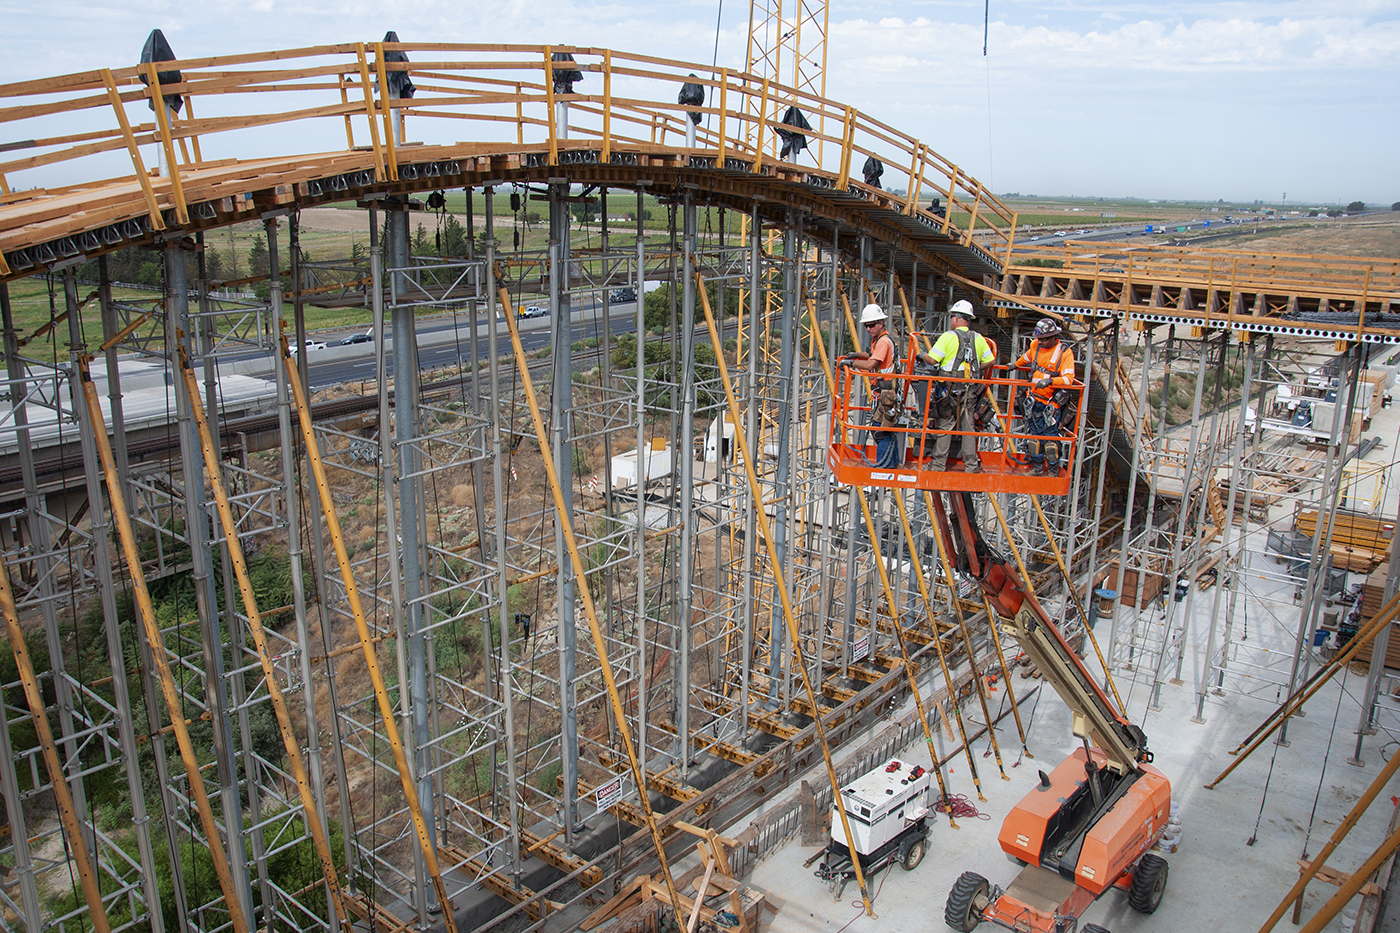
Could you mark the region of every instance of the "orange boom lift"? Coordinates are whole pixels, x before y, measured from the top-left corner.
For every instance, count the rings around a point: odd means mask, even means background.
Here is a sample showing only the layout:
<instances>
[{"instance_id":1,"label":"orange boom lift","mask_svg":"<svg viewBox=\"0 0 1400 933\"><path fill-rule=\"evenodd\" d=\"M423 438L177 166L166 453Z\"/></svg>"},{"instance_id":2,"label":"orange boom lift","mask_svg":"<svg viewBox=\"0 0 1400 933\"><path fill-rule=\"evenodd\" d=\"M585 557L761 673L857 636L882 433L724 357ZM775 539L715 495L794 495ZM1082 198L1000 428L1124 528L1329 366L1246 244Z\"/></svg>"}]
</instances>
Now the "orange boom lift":
<instances>
[{"instance_id":1,"label":"orange boom lift","mask_svg":"<svg viewBox=\"0 0 1400 933\"><path fill-rule=\"evenodd\" d=\"M915 361L919 348L916 335L909 336L902 370L887 374L873 374L839 366L835 370L828 466L842 484L928 490L999 492L1062 496L1070 491L1071 471L1063 465L1044 475L1031 475L1017 469L1016 447L1046 439L1028 432L1017 411L1030 383L1009 377L1007 366L987 367L994 374L981 380L916 372ZM985 429L968 434L935 428L936 397L941 386L982 385L988 394L1006 401L1006 413L994 412ZM904 420L899 426L874 428L869 394L880 380L892 380L903 402ZM936 434L954 434L967 452L961 459L977 456L982 473L949 472L931 460L933 441ZM895 468L877 468L874 430L888 431L899 436L902 453ZM1065 407L1068 418L1057 441L1062 449L1061 461L1072 464L1078 440L1078 404ZM1067 391L1076 400L1084 385L1076 383Z\"/></svg>"},{"instance_id":2,"label":"orange boom lift","mask_svg":"<svg viewBox=\"0 0 1400 933\"><path fill-rule=\"evenodd\" d=\"M911 389L906 422L903 463L889 470L872 466L873 451L862 441L869 430L867 406L850 404L863 375L845 370L835 396L828 461L840 482L930 491L937 530L949 555L957 554L957 570L976 580L998 617L999 631L1014 639L1072 711L1074 733L1084 744L1048 774L1040 770L1038 783L1006 817L998 837L1002 850L1025 867L1003 890L975 871L961 874L945 904L945 921L952 929L966 933L985 920L1020 933L1108 933L1096 924L1079 925L1079 918L1095 900L1115 887L1126 890L1131 907L1152 914L1160 903L1168 876L1168 862L1150 851L1165 830L1170 813L1171 783L1155 766L1143 732L1118 711L1021 578L1016 563L998 555L985 543L976 521L972 493L1003 492L1062 495L1070 490L1070 470L1061 468L1050 476L1027 476L1014 469L1016 445L1035 437L1019 432L1014 398L1028 386L1024 381L993 377L976 381L1009 394L1012 402L994 430L963 437L965 457L979 457L982 473L949 472L922 456L930 446L932 385L924 387L911 367L892 376ZM1077 420L1066 427L1064 441L1071 452L1078 439ZM980 439L1002 447L1001 451L978 450Z\"/></svg>"},{"instance_id":3,"label":"orange boom lift","mask_svg":"<svg viewBox=\"0 0 1400 933\"><path fill-rule=\"evenodd\" d=\"M1074 733L1084 745L1049 773L1039 772L1039 783L1008 813L998 837L1002 850L1025 866L1004 890L971 870L960 875L945 904L945 920L951 928L967 933L984 920L1024 933L1108 933L1094 923L1078 927L1079 916L1099 897L1115 887L1127 890L1129 904L1143 914L1157 910L1167 881L1168 863L1150 850L1165 830L1170 812L1171 789L1168 779L1155 767L1142 730L1127 720L1114 706L1021 579L1015 566L990 551L973 521L970 493L952 495L955 521L950 523L939 501L935 503L936 519L946 542L958 544L959 565L976 579L998 615L1000 632L1013 638L1072 711Z\"/></svg>"}]
</instances>

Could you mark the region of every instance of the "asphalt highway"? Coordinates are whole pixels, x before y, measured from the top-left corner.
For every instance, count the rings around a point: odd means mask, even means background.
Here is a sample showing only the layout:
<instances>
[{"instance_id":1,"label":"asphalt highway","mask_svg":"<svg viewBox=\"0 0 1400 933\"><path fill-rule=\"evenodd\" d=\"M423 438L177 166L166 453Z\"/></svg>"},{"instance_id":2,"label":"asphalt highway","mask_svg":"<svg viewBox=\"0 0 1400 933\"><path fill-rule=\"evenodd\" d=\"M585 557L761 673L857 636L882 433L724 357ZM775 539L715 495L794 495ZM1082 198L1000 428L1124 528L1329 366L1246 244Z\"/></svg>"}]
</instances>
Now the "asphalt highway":
<instances>
[{"instance_id":1,"label":"asphalt highway","mask_svg":"<svg viewBox=\"0 0 1400 933\"><path fill-rule=\"evenodd\" d=\"M355 329L309 334L307 339L325 343L327 348L307 351L309 381L312 389L374 378L376 370L375 345L371 341L341 347L339 340L365 330ZM473 338L470 313L464 311L420 321L416 329L420 370L430 370L457 364L471 364ZM603 322L599 303L574 307L570 343L602 336ZM550 336L549 318L518 319L517 323L524 349L528 352L547 346ZM636 302L608 304L611 335L635 332ZM489 349L488 327L484 314L479 313L476 340L477 361L486 361ZM501 318L498 322L498 353L508 355L511 351L509 331ZM256 365L244 370L249 375L271 377L271 364L269 360L265 366ZM393 371L391 354L386 361L389 376ZM233 362L232 357L220 362Z\"/></svg>"},{"instance_id":2,"label":"asphalt highway","mask_svg":"<svg viewBox=\"0 0 1400 933\"><path fill-rule=\"evenodd\" d=\"M1120 225L1102 229L1077 229L1070 224L1065 227L1063 237L1057 232L1031 238L1018 239L1016 246L1042 246L1063 244L1069 242L1108 241L1122 241L1133 237L1167 235L1217 228L1230 229L1247 224L1235 221L1227 222L1220 218L1210 220L1202 219L1165 223ZM1146 231L1149 225L1152 229L1150 234Z\"/></svg>"}]
</instances>

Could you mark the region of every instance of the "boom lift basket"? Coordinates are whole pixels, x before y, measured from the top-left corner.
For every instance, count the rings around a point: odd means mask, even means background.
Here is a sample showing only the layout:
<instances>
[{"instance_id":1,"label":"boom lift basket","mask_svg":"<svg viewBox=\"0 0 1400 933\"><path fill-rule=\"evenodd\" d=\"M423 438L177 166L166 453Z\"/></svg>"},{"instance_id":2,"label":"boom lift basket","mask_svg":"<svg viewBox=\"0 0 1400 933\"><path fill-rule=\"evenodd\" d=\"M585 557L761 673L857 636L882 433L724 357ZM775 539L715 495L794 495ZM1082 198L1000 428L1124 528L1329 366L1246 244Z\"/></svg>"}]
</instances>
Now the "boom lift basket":
<instances>
[{"instance_id":1,"label":"boom lift basket","mask_svg":"<svg viewBox=\"0 0 1400 933\"><path fill-rule=\"evenodd\" d=\"M1030 433L1024 411L1031 385L1026 381L1009 378L1007 366L994 366L986 378L976 380L917 373L914 364L917 347L912 337L902 371L881 375L839 366L832 414L828 464L839 483L849 485L930 490L1062 495L1069 493L1072 465L1079 440L1079 407L1083 383L1061 390L1059 435L1050 437ZM973 433L936 429L938 400L948 393L960 392L975 398L978 392L988 392L993 402L991 422ZM939 435L953 435L952 447L976 445L981 472L965 472L955 455L953 471L931 461L932 446ZM873 399L882 380L891 380L901 401L902 423L893 427L879 427L875 424ZM900 462L893 468L876 467L876 430L898 434ZM1028 469L1026 451L1052 440L1058 447L1057 463L1048 474Z\"/></svg>"}]
</instances>

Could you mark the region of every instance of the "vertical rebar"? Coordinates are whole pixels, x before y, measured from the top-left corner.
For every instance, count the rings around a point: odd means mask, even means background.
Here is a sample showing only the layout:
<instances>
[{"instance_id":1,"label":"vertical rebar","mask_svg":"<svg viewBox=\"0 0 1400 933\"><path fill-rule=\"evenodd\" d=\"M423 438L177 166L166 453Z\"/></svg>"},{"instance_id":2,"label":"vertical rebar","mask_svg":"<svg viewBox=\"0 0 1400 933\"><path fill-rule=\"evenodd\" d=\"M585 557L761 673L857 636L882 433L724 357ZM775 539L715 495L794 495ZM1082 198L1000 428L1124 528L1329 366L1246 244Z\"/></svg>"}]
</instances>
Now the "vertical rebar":
<instances>
[{"instance_id":1,"label":"vertical rebar","mask_svg":"<svg viewBox=\"0 0 1400 933\"><path fill-rule=\"evenodd\" d=\"M1210 498L1215 490L1215 477L1220 447L1218 442L1219 420L1223 397L1226 357L1230 335L1229 331L1222 331L1218 358L1209 431L1210 442L1203 472L1201 490L1197 503L1197 514L1194 527L1199 534L1205 527L1204 520ZM1194 603L1196 591L1194 573L1202 555L1200 537L1194 537L1187 549L1191 576L1187 579L1188 591L1183 610L1183 635L1180 641L1173 684L1181 685L1189 631L1194 618ZM1227 514L1226 521L1227 528L1230 523Z\"/></svg>"},{"instance_id":2,"label":"vertical rebar","mask_svg":"<svg viewBox=\"0 0 1400 933\"><path fill-rule=\"evenodd\" d=\"M1124 519L1114 591L1118 594L1119 607L1126 603L1123 589L1132 530L1135 494L1139 475L1143 429L1147 417L1146 412L1154 332L1149 328L1144 334L1142 367L1138 400L1137 423L1135 427L1129 478L1124 513ZM1122 611L1115 612L1111 621L1105 655L1108 665L1114 663L1119 621ZM1150 515L1144 521L1150 523Z\"/></svg>"},{"instance_id":3,"label":"vertical rebar","mask_svg":"<svg viewBox=\"0 0 1400 933\"><path fill-rule=\"evenodd\" d=\"M74 384L73 409L79 413L86 492L90 504L89 515L94 570L97 576L108 656L112 659L125 658L116 599L117 590L113 572L115 561L111 549L111 530L102 501L101 471L95 446L95 431L107 431L107 425L90 424L81 397L80 387ZM164 922L150 836L150 822L141 771L135 767L126 767L125 772L139 859L142 867L142 886L150 916L153 933L163 933ZM138 752L126 665L115 661L111 665L113 696L117 710L118 741L127 762L137 762ZM99 258L99 297L103 326L103 343L107 342L116 331L107 256ZM120 390L115 345L106 356L109 399L113 399L113 424L121 424ZM16 366L20 363L6 346L6 359ZM117 432L122 438L121 450L125 451L125 432ZM125 463L120 463L118 477L124 477ZM82 346L75 341L72 348L76 353ZM16 411L14 417L18 424L21 415ZM21 440L21 448L27 446L27 440Z\"/></svg>"},{"instance_id":4,"label":"vertical rebar","mask_svg":"<svg viewBox=\"0 0 1400 933\"><path fill-rule=\"evenodd\" d=\"M777 461L774 473L774 499L784 501L792 492L791 434L796 392L794 373L794 328L796 297L795 262L797 245L794 232L796 212L789 210L783 237L783 273L779 376L777 383L779 396L777 409ZM786 629L775 593L770 609L771 614L768 683L768 705L774 709L779 705L786 665ZM776 559L783 567L788 567L788 507L779 507L774 510L773 528Z\"/></svg>"},{"instance_id":5,"label":"vertical rebar","mask_svg":"<svg viewBox=\"0 0 1400 933\"><path fill-rule=\"evenodd\" d=\"M1216 632L1229 562L1229 554L1234 521L1235 502L1239 491L1241 477L1244 473L1244 450L1255 358L1255 342L1251 340L1247 343L1245 367L1241 392L1240 414L1232 456L1228 500L1225 506L1225 525L1222 531L1221 555L1206 642L1193 722L1202 723L1206 694L1209 688L1214 657ZM1247 509L1241 516L1241 537L1246 536L1248 515ZM1254 424L1261 430L1262 411ZM1242 572L1244 568L1237 565L1236 573Z\"/></svg>"},{"instance_id":6,"label":"vertical rebar","mask_svg":"<svg viewBox=\"0 0 1400 933\"><path fill-rule=\"evenodd\" d=\"M740 736L747 735L756 618L755 581L759 543L757 539L756 510L760 506L762 490L749 488L744 493L744 555L742 593L742 656L740 687ZM746 379L746 422L735 430L743 429L750 450L758 452L760 408L758 393L759 343L757 336L762 254L759 212L757 201L752 205L749 223L749 306L748 357Z\"/></svg>"},{"instance_id":7,"label":"vertical rebar","mask_svg":"<svg viewBox=\"0 0 1400 933\"><path fill-rule=\"evenodd\" d=\"M312 678L312 664L303 565L300 488L295 460L296 446L291 426L290 401L286 366L273 365L276 388L280 461L285 492L286 526L299 668L303 690L308 770L319 821L326 826L325 795L319 736L320 729ZM271 288L269 304L274 334L283 334L283 295L278 262L276 222L267 227L269 268ZM300 303L299 223L294 212L290 217L289 246L292 284L297 307ZM328 892L329 927L336 927L335 903ZM294 318L304 329L304 319L297 313ZM280 346L274 352L274 359L280 359ZM226 594L234 592L226 581ZM307 355L301 351L299 359Z\"/></svg>"},{"instance_id":8,"label":"vertical rebar","mask_svg":"<svg viewBox=\"0 0 1400 933\"><path fill-rule=\"evenodd\" d=\"M679 554L678 629L679 678L674 692L677 730L677 752L682 782L689 781L690 739L690 712L692 599L695 526L694 505L694 415L696 400L694 343L695 339L695 288L693 273L696 263L696 211L691 190L685 189L682 211L682 241L683 251L682 352L680 433L675 453L679 462L680 482L679 492L681 525ZM722 346L715 346L715 353L723 352Z\"/></svg>"},{"instance_id":9,"label":"vertical rebar","mask_svg":"<svg viewBox=\"0 0 1400 933\"><path fill-rule=\"evenodd\" d=\"M1172 551L1163 585L1170 590L1163 627L1162 641L1153 666L1153 681L1148 706L1154 710L1160 709L1160 703L1163 667L1169 651L1178 603L1174 593L1179 583L1184 545L1186 519L1189 509L1192 478L1195 474L1196 456L1200 435L1200 412L1203 396L1207 352L1210 341L1208 336L1202 336L1199 345L1187 457L1182 468L1182 486L1177 511L1175 532L1172 536ZM1203 471L1200 495L1205 496L1207 477ZM1183 619L1183 641L1190 621L1188 616Z\"/></svg>"},{"instance_id":10,"label":"vertical rebar","mask_svg":"<svg viewBox=\"0 0 1400 933\"><path fill-rule=\"evenodd\" d=\"M191 571L205 664L205 698L211 715L220 801L227 835L225 842L230 872L245 915L252 920L254 914L242 838L243 818L227 691L224 670L224 649L218 623L218 611L211 565L211 534L199 442L193 425L189 398L182 380L175 379L175 390L184 492L185 531L190 552ZM183 344L189 350L190 328L184 251L173 241L164 247L167 310L165 325L167 364L173 372L177 366L176 349ZM221 840L207 839L207 845L219 845ZM177 709L171 715L183 715Z\"/></svg>"},{"instance_id":11,"label":"vertical rebar","mask_svg":"<svg viewBox=\"0 0 1400 933\"><path fill-rule=\"evenodd\" d=\"M1225 614L1225 623L1222 635L1222 649L1220 670L1217 676L1216 689L1223 690L1225 671L1229 662L1229 645L1232 640L1236 607L1248 562L1248 517L1252 509L1254 486L1253 471L1258 463L1264 435L1263 418L1268 405L1269 382L1261 377L1262 388L1259 394L1256 422L1251 451L1246 460L1237 465L1245 473L1246 479L1243 492L1241 532L1235 560L1236 572L1232 575L1229 600ZM1260 365L1261 373L1265 370L1272 355L1275 336L1271 334L1266 337L1265 347Z\"/></svg>"},{"instance_id":12,"label":"vertical rebar","mask_svg":"<svg viewBox=\"0 0 1400 933\"><path fill-rule=\"evenodd\" d=\"M645 489L650 459L646 434L647 411L645 353L646 349L644 187L637 186L635 291L637 296L635 312L637 405L636 475L634 488L637 520L635 546L637 566L636 600L637 702L637 746L641 769L645 771L648 759L648 692L650 685L650 669L646 651L649 616L645 553L646 509Z\"/></svg>"},{"instance_id":13,"label":"vertical rebar","mask_svg":"<svg viewBox=\"0 0 1400 933\"><path fill-rule=\"evenodd\" d=\"M1090 537L1090 548L1087 563L1087 577L1085 589L1085 601L1091 600L1096 567L1099 539L1098 529L1102 520L1102 508L1108 465L1108 459L1112 446L1112 435L1114 404L1117 393L1117 374L1120 363L1120 323L1116 318L1112 325L1112 348L1107 385L1105 389L1103 440L1098 463L1096 485L1094 494L1091 524L1095 532ZM1075 551L1071 546L1066 548L1066 565L1073 574Z\"/></svg>"}]
</instances>

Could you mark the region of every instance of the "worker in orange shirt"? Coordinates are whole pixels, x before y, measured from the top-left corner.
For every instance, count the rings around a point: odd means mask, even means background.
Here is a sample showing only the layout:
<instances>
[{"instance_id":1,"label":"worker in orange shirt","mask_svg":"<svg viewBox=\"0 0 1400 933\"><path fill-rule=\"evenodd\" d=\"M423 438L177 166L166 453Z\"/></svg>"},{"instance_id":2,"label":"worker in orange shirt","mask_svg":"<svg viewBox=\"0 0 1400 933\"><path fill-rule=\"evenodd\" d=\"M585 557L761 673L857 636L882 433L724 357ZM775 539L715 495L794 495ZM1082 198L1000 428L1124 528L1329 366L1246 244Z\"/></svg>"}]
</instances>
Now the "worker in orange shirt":
<instances>
[{"instance_id":1,"label":"worker in orange shirt","mask_svg":"<svg viewBox=\"0 0 1400 933\"><path fill-rule=\"evenodd\" d=\"M872 393L871 420L877 428L872 434L876 442L876 459L874 465L881 468L894 468L901 463L899 432L895 430L881 430L901 427L902 421L902 407L892 375L895 368L895 346L887 327L888 316L878 304L870 303L863 308L860 320L870 338L870 350L852 353L838 360L838 364L851 367L872 374Z\"/></svg>"},{"instance_id":2,"label":"worker in orange shirt","mask_svg":"<svg viewBox=\"0 0 1400 933\"><path fill-rule=\"evenodd\" d=\"M1023 433L1049 438L1060 438L1062 421L1074 396L1069 390L1075 383L1075 365L1073 351L1061 342L1062 327L1055 319L1043 318L1035 327L1031 344L1016 364L1016 368L1030 370L1030 389L1025 393ZM1058 471L1065 446L1058 441L1028 441L1026 455L1032 469L1038 467L1046 475Z\"/></svg>"}]
</instances>

